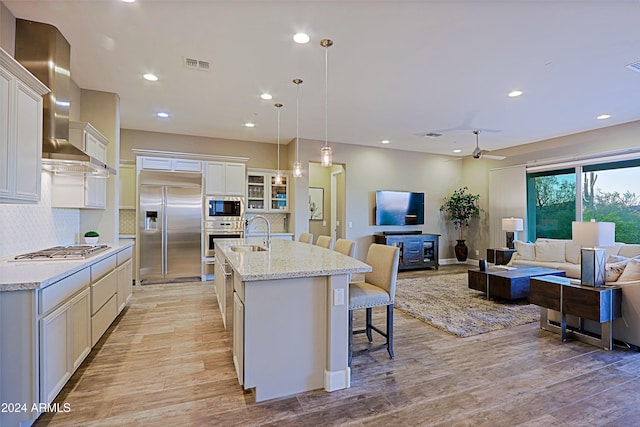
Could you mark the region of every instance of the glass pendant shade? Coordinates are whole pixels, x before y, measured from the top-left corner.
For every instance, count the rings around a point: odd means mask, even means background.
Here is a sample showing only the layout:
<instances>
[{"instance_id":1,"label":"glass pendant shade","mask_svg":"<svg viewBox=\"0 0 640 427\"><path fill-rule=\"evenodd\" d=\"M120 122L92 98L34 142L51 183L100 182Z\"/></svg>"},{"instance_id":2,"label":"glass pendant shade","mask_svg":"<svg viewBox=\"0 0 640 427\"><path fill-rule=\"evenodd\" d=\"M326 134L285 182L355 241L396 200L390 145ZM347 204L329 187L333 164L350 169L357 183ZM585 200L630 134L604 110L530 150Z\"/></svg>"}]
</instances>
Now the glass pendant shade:
<instances>
[{"instance_id":1,"label":"glass pendant shade","mask_svg":"<svg viewBox=\"0 0 640 427\"><path fill-rule=\"evenodd\" d=\"M278 185L282 184L282 177L280 169L280 109L283 105L279 103L273 104L277 109L277 172L274 181L274 183Z\"/></svg>"},{"instance_id":2,"label":"glass pendant shade","mask_svg":"<svg viewBox=\"0 0 640 427\"><path fill-rule=\"evenodd\" d=\"M293 176L296 178L298 178L302 177L302 166L300 162L299 161L295 161L293 167Z\"/></svg>"},{"instance_id":3,"label":"glass pendant shade","mask_svg":"<svg viewBox=\"0 0 640 427\"><path fill-rule=\"evenodd\" d=\"M332 165L332 150L330 146L323 146L321 150L321 165L324 167L328 167Z\"/></svg>"},{"instance_id":4,"label":"glass pendant shade","mask_svg":"<svg viewBox=\"0 0 640 427\"><path fill-rule=\"evenodd\" d=\"M324 167L328 167L332 166L332 150L328 143L328 48L333 45L333 41L329 39L323 39L320 41L320 45L325 48L325 141L324 145L321 150L321 165Z\"/></svg>"},{"instance_id":5,"label":"glass pendant shade","mask_svg":"<svg viewBox=\"0 0 640 427\"><path fill-rule=\"evenodd\" d=\"M296 86L296 137L295 154L296 160L293 165L293 177L298 178L302 177L302 166L299 160L299 89L300 85L304 80L297 78L292 81Z\"/></svg>"}]
</instances>

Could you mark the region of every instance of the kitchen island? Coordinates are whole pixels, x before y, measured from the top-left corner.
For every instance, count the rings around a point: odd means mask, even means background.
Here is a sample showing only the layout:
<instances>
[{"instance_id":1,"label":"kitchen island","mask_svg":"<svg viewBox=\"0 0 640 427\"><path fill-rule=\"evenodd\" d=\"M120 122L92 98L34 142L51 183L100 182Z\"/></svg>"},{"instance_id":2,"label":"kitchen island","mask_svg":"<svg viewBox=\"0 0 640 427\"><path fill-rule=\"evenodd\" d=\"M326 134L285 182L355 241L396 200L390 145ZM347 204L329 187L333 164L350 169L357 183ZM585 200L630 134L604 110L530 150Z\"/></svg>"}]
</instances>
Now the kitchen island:
<instances>
[{"instance_id":1,"label":"kitchen island","mask_svg":"<svg viewBox=\"0 0 640 427\"><path fill-rule=\"evenodd\" d=\"M218 295L224 301L232 301L233 306L225 308L233 311L232 322L226 325L233 338L233 358L239 382L246 389L253 389L256 402L310 390L324 388L327 392L350 387L350 369L348 365L348 287L350 274L372 271L370 266L358 260L321 247L298 242L273 239L270 250L264 250L264 240L257 238L215 240L216 263L231 267L226 278L232 282L233 299Z\"/></svg>"}]
</instances>

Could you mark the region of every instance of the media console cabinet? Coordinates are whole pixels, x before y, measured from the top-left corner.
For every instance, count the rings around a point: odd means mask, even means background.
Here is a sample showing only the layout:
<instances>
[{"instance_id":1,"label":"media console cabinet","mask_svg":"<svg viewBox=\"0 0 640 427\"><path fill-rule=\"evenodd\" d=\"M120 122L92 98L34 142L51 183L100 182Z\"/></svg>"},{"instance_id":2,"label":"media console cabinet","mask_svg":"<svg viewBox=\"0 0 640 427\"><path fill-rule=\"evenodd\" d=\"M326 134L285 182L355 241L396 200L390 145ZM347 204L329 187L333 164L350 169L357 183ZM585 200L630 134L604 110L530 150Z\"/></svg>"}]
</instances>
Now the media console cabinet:
<instances>
[{"instance_id":1,"label":"media console cabinet","mask_svg":"<svg viewBox=\"0 0 640 427\"><path fill-rule=\"evenodd\" d=\"M374 235L374 242L379 244L400 247L399 270L430 268L438 269L439 265L438 259L439 241L440 234L424 234L420 233L394 234L386 234L383 233Z\"/></svg>"}]
</instances>

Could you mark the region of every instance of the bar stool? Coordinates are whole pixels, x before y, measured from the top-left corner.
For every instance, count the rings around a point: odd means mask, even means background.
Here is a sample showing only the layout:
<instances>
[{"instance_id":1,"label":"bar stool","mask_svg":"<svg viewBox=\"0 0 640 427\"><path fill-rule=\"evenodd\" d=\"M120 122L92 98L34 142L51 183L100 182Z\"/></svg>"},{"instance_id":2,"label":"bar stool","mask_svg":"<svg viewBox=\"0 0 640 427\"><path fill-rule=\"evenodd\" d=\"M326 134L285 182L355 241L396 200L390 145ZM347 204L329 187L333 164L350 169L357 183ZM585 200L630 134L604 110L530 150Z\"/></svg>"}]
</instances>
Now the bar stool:
<instances>
[{"instance_id":1,"label":"bar stool","mask_svg":"<svg viewBox=\"0 0 640 427\"><path fill-rule=\"evenodd\" d=\"M372 244L369 248L366 259L366 263L372 266L372 271L365 274L365 281L360 283L349 283L349 314L348 318L349 332L349 349L348 362L350 367L354 353L352 349L353 334L366 333L369 342L373 343L372 330L386 338L386 342L379 346L360 351L355 354L364 353L386 348L391 359L394 357L393 346L393 310L399 258L399 248L380 244ZM386 306L387 315L386 324L386 333L372 324L372 307ZM365 329L353 331L353 310L366 308L366 322Z\"/></svg>"},{"instance_id":2,"label":"bar stool","mask_svg":"<svg viewBox=\"0 0 640 427\"><path fill-rule=\"evenodd\" d=\"M301 242L311 244L313 243L313 234L307 233L301 233L299 237L299 242Z\"/></svg>"},{"instance_id":3,"label":"bar stool","mask_svg":"<svg viewBox=\"0 0 640 427\"><path fill-rule=\"evenodd\" d=\"M355 256L356 246L356 242L351 240L344 239L338 238L334 245L333 250L348 256L353 257Z\"/></svg>"},{"instance_id":4,"label":"bar stool","mask_svg":"<svg viewBox=\"0 0 640 427\"><path fill-rule=\"evenodd\" d=\"M332 249L333 245L333 238L329 236L324 235L320 235L317 240L316 245L322 247L329 249Z\"/></svg>"}]
</instances>

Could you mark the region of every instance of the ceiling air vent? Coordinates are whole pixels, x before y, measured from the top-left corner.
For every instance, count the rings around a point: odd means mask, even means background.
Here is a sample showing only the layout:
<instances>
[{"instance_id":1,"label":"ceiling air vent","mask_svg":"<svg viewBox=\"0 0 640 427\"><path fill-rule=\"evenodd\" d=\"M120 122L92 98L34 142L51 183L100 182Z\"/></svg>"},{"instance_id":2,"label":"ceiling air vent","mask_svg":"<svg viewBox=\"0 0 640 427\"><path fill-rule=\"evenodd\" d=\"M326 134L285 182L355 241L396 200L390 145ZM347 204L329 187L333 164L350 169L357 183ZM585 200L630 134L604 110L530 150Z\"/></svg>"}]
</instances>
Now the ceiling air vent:
<instances>
[{"instance_id":1,"label":"ceiling air vent","mask_svg":"<svg viewBox=\"0 0 640 427\"><path fill-rule=\"evenodd\" d=\"M433 138L437 138L442 136L442 134L440 133L430 132L423 135L426 137Z\"/></svg>"},{"instance_id":2,"label":"ceiling air vent","mask_svg":"<svg viewBox=\"0 0 640 427\"><path fill-rule=\"evenodd\" d=\"M205 60L201 60L187 57L183 57L183 64L185 68L203 71L211 71L211 61Z\"/></svg>"},{"instance_id":3,"label":"ceiling air vent","mask_svg":"<svg viewBox=\"0 0 640 427\"><path fill-rule=\"evenodd\" d=\"M638 72L640 72L640 61L636 61L636 62L626 65L626 68Z\"/></svg>"}]
</instances>

